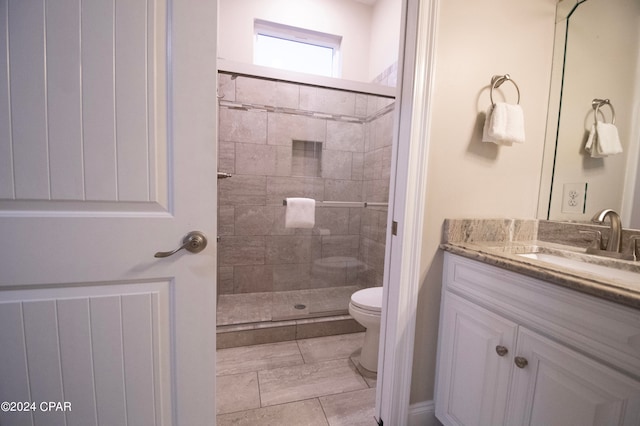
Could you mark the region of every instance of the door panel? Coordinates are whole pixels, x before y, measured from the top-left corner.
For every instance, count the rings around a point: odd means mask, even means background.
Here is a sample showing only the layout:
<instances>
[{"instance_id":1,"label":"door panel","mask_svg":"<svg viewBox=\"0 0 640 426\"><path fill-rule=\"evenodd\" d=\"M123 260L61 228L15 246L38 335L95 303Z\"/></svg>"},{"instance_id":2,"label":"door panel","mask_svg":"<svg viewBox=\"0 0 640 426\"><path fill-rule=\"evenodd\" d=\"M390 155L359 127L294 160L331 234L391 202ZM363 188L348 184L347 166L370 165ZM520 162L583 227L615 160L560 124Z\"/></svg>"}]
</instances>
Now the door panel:
<instances>
[{"instance_id":1,"label":"door panel","mask_svg":"<svg viewBox=\"0 0 640 426\"><path fill-rule=\"evenodd\" d=\"M439 345L436 405L436 415L445 425L498 425L503 423L506 408L505 404L511 367L511 352L514 346L517 328L516 324L467 301L451 293L447 293L444 299ZM500 357L495 350L498 345L504 346L509 352Z\"/></svg>"},{"instance_id":2,"label":"door panel","mask_svg":"<svg viewBox=\"0 0 640 426\"><path fill-rule=\"evenodd\" d=\"M0 341L8 343L2 352L6 363L0 364L0 376L6 379L0 387L0 401L14 401L19 393L24 398L19 401L70 401L73 409L68 412L44 413L37 409L33 414L35 424L62 424L79 425L104 424L158 424L163 415L168 416L171 403L168 393L163 393L161 384L169 379L160 367L169 360L171 335L169 326L171 322L168 313L170 282L39 290L6 291L1 294L4 302L0 303L0 321L11 326L0 334ZM0 419L15 420L14 413L0 413Z\"/></svg>"},{"instance_id":3,"label":"door panel","mask_svg":"<svg viewBox=\"0 0 640 426\"><path fill-rule=\"evenodd\" d=\"M0 102L8 107L8 119L2 133L9 166L14 172L3 177L5 190L0 195L5 200L71 200L148 202L167 199L165 150L166 138L166 120L163 114L166 110L166 3L161 0L99 1L83 3L67 0L56 2L27 1L11 2L0 1L1 16L8 41L0 45L0 51L6 60Z\"/></svg>"},{"instance_id":4,"label":"door panel","mask_svg":"<svg viewBox=\"0 0 640 426\"><path fill-rule=\"evenodd\" d=\"M0 199L14 199L14 194L12 156L11 133L11 122L8 79L9 79L9 65L7 55L4 54L8 48L7 46L9 41L7 31L0 31ZM6 28L8 20L8 5L6 0L0 1L0 28Z\"/></svg>"},{"instance_id":5,"label":"door panel","mask_svg":"<svg viewBox=\"0 0 640 426\"><path fill-rule=\"evenodd\" d=\"M82 118L80 64L81 40L80 10L73 1L65 0L55 4L47 1L44 11L46 22L52 24L47 26L46 35L46 49L47 113L49 156L51 188L51 199L78 199L83 193L82 158Z\"/></svg>"},{"instance_id":6,"label":"door panel","mask_svg":"<svg viewBox=\"0 0 640 426\"><path fill-rule=\"evenodd\" d=\"M45 48L41 41L44 37L44 11L42 5L35 1L15 2L6 1L3 6L8 9L6 14L10 22L17 22L21 24L4 27L10 29L8 33L8 50L13 53L8 60L10 81L10 88L7 92L11 109L11 133L13 162L18 164L13 171L13 185L15 198L28 199L40 198L46 200L49 196L46 127L46 105L44 72L45 68ZM22 163L26 167L19 167Z\"/></svg>"},{"instance_id":7,"label":"door panel","mask_svg":"<svg viewBox=\"0 0 640 426\"><path fill-rule=\"evenodd\" d=\"M606 366L524 328L519 329L517 355L526 359L529 363L523 368L515 368L510 398L507 424L512 425L576 426L589 425L636 425L640 423L640 383Z\"/></svg>"},{"instance_id":8,"label":"door panel","mask_svg":"<svg viewBox=\"0 0 640 426\"><path fill-rule=\"evenodd\" d=\"M216 208L216 2L148 0L110 0L45 2L41 0L0 1L0 77L0 113L5 107L9 116L0 116L0 154L0 186L0 322L0 401L72 402L71 412L0 413L0 424L48 425L53 424L208 424L215 415L215 328ZM198 255L182 251L166 259L153 258L155 252L172 250L181 244L184 235L197 229L209 237L209 246Z\"/></svg>"}]
</instances>

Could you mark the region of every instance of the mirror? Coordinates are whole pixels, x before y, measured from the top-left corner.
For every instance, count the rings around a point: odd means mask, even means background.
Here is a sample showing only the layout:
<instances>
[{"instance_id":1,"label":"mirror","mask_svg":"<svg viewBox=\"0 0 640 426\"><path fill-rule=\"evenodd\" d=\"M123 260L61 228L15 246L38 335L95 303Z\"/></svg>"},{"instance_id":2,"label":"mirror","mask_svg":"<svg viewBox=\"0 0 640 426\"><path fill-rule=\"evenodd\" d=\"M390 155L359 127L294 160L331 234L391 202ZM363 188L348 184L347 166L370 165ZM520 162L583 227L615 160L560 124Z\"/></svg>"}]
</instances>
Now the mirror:
<instances>
[{"instance_id":1,"label":"mirror","mask_svg":"<svg viewBox=\"0 0 640 426\"><path fill-rule=\"evenodd\" d=\"M640 227L640 184L638 180L638 164L640 148L639 86L640 4L639 0L561 0L558 5L549 110L538 212L538 218L554 220L589 221L594 214L603 208L611 208L620 213L625 227ZM610 103L599 108L598 120L611 124L615 110L615 123L623 153L594 159L584 147L595 120L595 110L592 106L593 99L609 99Z\"/></svg>"}]
</instances>

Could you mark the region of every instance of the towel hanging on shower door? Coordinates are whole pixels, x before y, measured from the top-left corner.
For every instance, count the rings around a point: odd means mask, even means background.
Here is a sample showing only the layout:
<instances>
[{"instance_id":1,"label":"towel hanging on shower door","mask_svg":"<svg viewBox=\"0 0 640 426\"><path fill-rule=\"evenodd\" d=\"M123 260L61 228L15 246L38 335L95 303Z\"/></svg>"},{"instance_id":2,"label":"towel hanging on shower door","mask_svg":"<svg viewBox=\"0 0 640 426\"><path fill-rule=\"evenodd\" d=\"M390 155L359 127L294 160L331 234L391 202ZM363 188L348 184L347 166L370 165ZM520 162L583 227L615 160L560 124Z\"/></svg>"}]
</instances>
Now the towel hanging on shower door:
<instances>
[{"instance_id":1,"label":"towel hanging on shower door","mask_svg":"<svg viewBox=\"0 0 640 426\"><path fill-rule=\"evenodd\" d=\"M308 198L286 198L285 228L313 228L315 224L315 200Z\"/></svg>"}]
</instances>

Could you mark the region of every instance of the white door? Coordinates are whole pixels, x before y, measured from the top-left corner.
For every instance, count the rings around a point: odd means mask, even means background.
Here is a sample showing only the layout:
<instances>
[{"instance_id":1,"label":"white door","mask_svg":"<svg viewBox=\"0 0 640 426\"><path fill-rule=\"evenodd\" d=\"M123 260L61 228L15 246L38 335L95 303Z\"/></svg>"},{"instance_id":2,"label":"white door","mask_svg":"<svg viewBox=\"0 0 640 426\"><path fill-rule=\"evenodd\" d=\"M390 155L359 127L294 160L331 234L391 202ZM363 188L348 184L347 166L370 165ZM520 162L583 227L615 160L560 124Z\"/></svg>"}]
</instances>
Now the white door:
<instances>
[{"instance_id":1,"label":"white door","mask_svg":"<svg viewBox=\"0 0 640 426\"><path fill-rule=\"evenodd\" d=\"M519 330L517 348L514 354L519 361L514 371L508 405L507 425L575 426L592 425L613 425L630 426L640 424L640 382L531 331L521 327Z\"/></svg>"},{"instance_id":2,"label":"white door","mask_svg":"<svg viewBox=\"0 0 640 426\"><path fill-rule=\"evenodd\" d=\"M446 425L463 425L468 426L501 425L504 421L508 388L512 366L512 352L516 342L517 324L467 301L447 291L444 299L439 336L436 396L436 414L441 422Z\"/></svg>"},{"instance_id":3,"label":"white door","mask_svg":"<svg viewBox=\"0 0 640 426\"><path fill-rule=\"evenodd\" d=\"M216 1L188 0L0 0L0 271L0 401L10 401L0 409L0 425L213 425L215 417L215 286L216 241L215 232L216 156ZM207 249L197 254L182 251L161 260L154 253L178 248L184 235L193 230L201 231L209 238Z\"/></svg>"}]
</instances>

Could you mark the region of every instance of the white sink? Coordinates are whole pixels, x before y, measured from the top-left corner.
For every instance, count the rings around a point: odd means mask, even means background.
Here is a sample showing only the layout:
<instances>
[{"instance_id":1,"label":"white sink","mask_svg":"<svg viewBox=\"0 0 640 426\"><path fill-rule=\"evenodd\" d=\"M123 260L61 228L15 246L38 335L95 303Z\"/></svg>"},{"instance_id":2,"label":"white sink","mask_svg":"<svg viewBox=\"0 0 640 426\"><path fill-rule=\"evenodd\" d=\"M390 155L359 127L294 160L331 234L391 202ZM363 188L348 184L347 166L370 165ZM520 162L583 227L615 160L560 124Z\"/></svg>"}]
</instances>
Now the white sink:
<instances>
[{"instance_id":1,"label":"white sink","mask_svg":"<svg viewBox=\"0 0 640 426\"><path fill-rule=\"evenodd\" d=\"M631 285L635 288L640 287L640 273L581 261L547 253L523 253L518 256L537 260L580 272L595 275L609 280L613 280L622 283Z\"/></svg>"}]
</instances>

